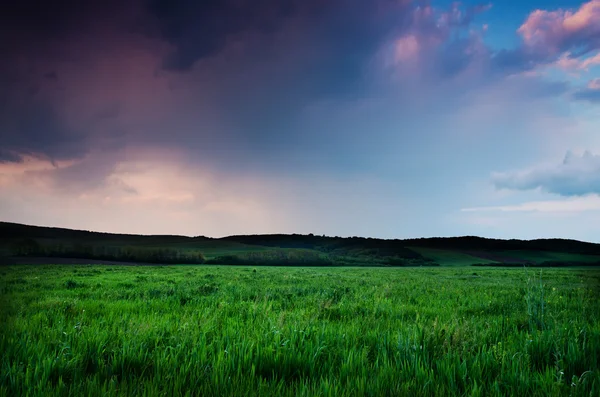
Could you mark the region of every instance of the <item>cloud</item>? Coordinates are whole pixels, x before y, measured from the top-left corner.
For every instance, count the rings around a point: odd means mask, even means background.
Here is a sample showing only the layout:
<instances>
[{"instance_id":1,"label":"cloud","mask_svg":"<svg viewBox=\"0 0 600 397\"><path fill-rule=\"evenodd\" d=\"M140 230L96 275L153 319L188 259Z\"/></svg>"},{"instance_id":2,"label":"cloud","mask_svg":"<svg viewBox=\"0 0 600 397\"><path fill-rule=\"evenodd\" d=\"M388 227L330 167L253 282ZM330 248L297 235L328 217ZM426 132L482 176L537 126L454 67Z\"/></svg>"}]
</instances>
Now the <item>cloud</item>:
<instances>
[{"instance_id":1,"label":"cloud","mask_svg":"<svg viewBox=\"0 0 600 397\"><path fill-rule=\"evenodd\" d=\"M35 191L34 194L39 195L43 195L49 192L55 184L47 176L63 168L74 165L75 161L52 160L29 155L18 155L18 158L12 158L7 161L0 161L0 189L6 196L15 186L27 186Z\"/></svg>"},{"instance_id":2,"label":"cloud","mask_svg":"<svg viewBox=\"0 0 600 397\"><path fill-rule=\"evenodd\" d=\"M131 137L169 111L170 92L165 78L156 73L162 54L162 44L147 39L140 33L136 17L138 2L92 1L84 7L77 2L66 1L50 4L45 2L29 1L22 5L16 5L0 16L0 23L12 34L0 36L0 84L3 88L0 92L0 149L12 153L11 162L23 155L54 159L77 159L98 148L112 149L126 145L126 137Z\"/></svg>"},{"instance_id":3,"label":"cloud","mask_svg":"<svg viewBox=\"0 0 600 397\"><path fill-rule=\"evenodd\" d=\"M548 100L569 91L566 83L537 76L509 76L513 71L499 67L495 52L485 43L487 32L474 23L490 6L433 8L427 1L294 0L285 4L273 0L208 2L127 1L91 2L91 8L60 3L14 14L8 27L15 42L0 38L0 187L0 217L39 223L123 231L221 234L272 231L306 232L349 233L393 236L435 233L445 212L460 208L460 197L473 193L453 190L457 180L489 176L490 169L503 169L504 164L537 154L540 138L550 145L565 143L563 131L568 120ZM522 62L548 62L547 53L521 45ZM447 195L443 204L432 198ZM56 19L43 17L60 11ZM573 59L584 62L576 51ZM393 219L403 219L401 227ZM445 231L454 233L452 224Z\"/></svg>"},{"instance_id":4,"label":"cloud","mask_svg":"<svg viewBox=\"0 0 600 397\"><path fill-rule=\"evenodd\" d=\"M256 233L325 233L333 235L368 235L394 237L394 226L380 224L393 213L398 215L407 213L407 209L390 193L393 189L389 184L371 177L339 177L323 174L291 178L282 176L230 174L196 167L180 160L187 155L180 151L148 149L122 153L96 186L64 185L70 178L63 180L63 173L76 165L93 168L88 159L76 162L59 162L54 165L43 159L27 158L21 163L0 163L0 216L3 220L93 230L149 234L156 233L220 236L231 234Z\"/></svg>"},{"instance_id":5,"label":"cloud","mask_svg":"<svg viewBox=\"0 0 600 397\"><path fill-rule=\"evenodd\" d=\"M568 51L563 53L555 63L556 66L566 71L587 71L591 68L600 65L600 52L592 56L580 59L575 57L572 57L570 52Z\"/></svg>"},{"instance_id":6,"label":"cloud","mask_svg":"<svg viewBox=\"0 0 600 397\"><path fill-rule=\"evenodd\" d=\"M600 48L600 0L592 0L583 4L577 11L559 9L554 11L540 10L533 11L518 30L526 47L551 56L572 49L577 49L577 55L581 55Z\"/></svg>"},{"instance_id":7,"label":"cloud","mask_svg":"<svg viewBox=\"0 0 600 397\"><path fill-rule=\"evenodd\" d=\"M600 196L592 195L581 197L576 197L560 200L533 201L514 205L466 208L460 210L463 212L531 212L554 213L573 213L593 211L600 211Z\"/></svg>"},{"instance_id":8,"label":"cloud","mask_svg":"<svg viewBox=\"0 0 600 397\"><path fill-rule=\"evenodd\" d=\"M256 200L256 190L260 185L253 186L243 178L216 177L209 172L203 172L180 163L181 154L167 151L142 150L122 153L112 159L108 168L100 159L89 156L79 161L60 161L53 164L47 160L35 157L26 157L19 163L0 163L0 215L3 220L25 221L50 225L101 230L116 230L138 233L157 233L176 232L192 235L203 233L214 235L225 234L227 229L241 231L240 226L253 224L259 231L271 223L264 213L264 208ZM87 176L93 183L84 181Z\"/></svg>"},{"instance_id":9,"label":"cloud","mask_svg":"<svg viewBox=\"0 0 600 397\"><path fill-rule=\"evenodd\" d=\"M511 71L517 73L534 69L538 67L553 64L563 68L584 70L598 64L598 55L592 55L600 49L600 0L592 0L583 4L576 10L557 9L552 11L539 9L532 12L517 31L521 38L521 45L514 49L504 49L496 52L492 58L495 68L500 71Z\"/></svg>"},{"instance_id":10,"label":"cloud","mask_svg":"<svg viewBox=\"0 0 600 397\"><path fill-rule=\"evenodd\" d=\"M27 111L20 114L16 117L4 114L0 126L0 145L4 152L11 152L13 159L20 154L42 154L52 159L63 159L82 156L86 153L85 136L69 127L60 117L54 109L45 103L36 103L32 101L26 107Z\"/></svg>"},{"instance_id":11,"label":"cloud","mask_svg":"<svg viewBox=\"0 0 600 397\"><path fill-rule=\"evenodd\" d=\"M596 103L600 103L600 89L585 89L578 91L574 94L574 98L578 100L589 101L587 102Z\"/></svg>"},{"instance_id":12,"label":"cloud","mask_svg":"<svg viewBox=\"0 0 600 397\"><path fill-rule=\"evenodd\" d=\"M574 93L573 97L577 100L587 101L593 103L600 103L600 78L592 79L588 84L586 88L579 90Z\"/></svg>"},{"instance_id":13,"label":"cloud","mask_svg":"<svg viewBox=\"0 0 600 397\"><path fill-rule=\"evenodd\" d=\"M377 97L396 110L397 118L416 123L419 116L411 108L413 102L424 103L422 111L435 112L436 107L455 107L447 103L497 82L506 75L490 78L490 51L483 41L483 31L473 28L473 21L490 6L462 7L455 3L447 9L434 9L425 2L336 0L324 3L318 0L289 2L285 7L275 1L173 2L157 1L144 2L93 4L100 17L92 18L93 12L80 7L67 10L65 26L49 25L43 29L60 32L61 41L24 39L19 64L12 63L5 69L19 77L7 93L5 122L36 113L34 106L49 108L54 116L46 129L33 128L20 142L14 125L0 132L0 146L10 138L10 150L64 158L78 158L90 151L104 149L108 152L135 145L183 148L194 153L196 162L234 169L258 166L268 170L298 168L290 159L309 165L305 152L310 149L311 157L328 161L359 155L337 141L356 139L357 149L369 138L333 124L328 131L313 123L307 131L306 109L326 102L354 105ZM22 29L13 23L15 31L32 36L37 30L27 28L40 18L24 14L17 18L24 21ZM544 95L556 95L560 89L555 83ZM386 68L377 63L387 56L393 61ZM34 131L46 134L35 144ZM336 145L334 153L322 149ZM329 122L324 114L321 125ZM314 137L322 144L314 146Z\"/></svg>"},{"instance_id":14,"label":"cloud","mask_svg":"<svg viewBox=\"0 0 600 397\"><path fill-rule=\"evenodd\" d=\"M582 196L588 194L600 194L600 155L595 155L588 151L579 156L569 151L560 165L541 167L523 171L493 174L492 179L497 189L526 190L539 189L564 196Z\"/></svg>"},{"instance_id":15,"label":"cloud","mask_svg":"<svg viewBox=\"0 0 600 397\"><path fill-rule=\"evenodd\" d=\"M305 107L313 101L325 98L356 97L364 93L366 65L383 37L402 22L402 16L409 7L406 2L362 2L343 0L330 3L297 1L284 5L273 1L158 2L92 2L84 7L72 2L62 2L55 7L40 3L38 7L19 7L0 17L11 34L0 38L0 117L0 147L11 152L63 158L77 158L100 147L110 150L138 144L184 147L197 152L197 158L232 164L252 158L266 158L271 146L280 142L288 148L302 136L289 125L295 123ZM393 11L393 17L383 14L384 5ZM57 18L44 22L44 15L55 14ZM224 159L224 152L235 153L234 159Z\"/></svg>"},{"instance_id":16,"label":"cloud","mask_svg":"<svg viewBox=\"0 0 600 397\"><path fill-rule=\"evenodd\" d=\"M591 89L600 90L600 78L598 78L591 80L588 84L588 88Z\"/></svg>"},{"instance_id":17,"label":"cloud","mask_svg":"<svg viewBox=\"0 0 600 397\"><path fill-rule=\"evenodd\" d=\"M408 10L407 2L390 2L379 0L368 2L349 0L337 0L325 2L318 0L281 2L273 0L261 0L257 1L215 0L200 2L189 0L174 2L166 0L150 0L147 9L157 22L160 37L171 44L172 50L167 56L163 65L168 70L183 72L188 71L199 61L217 56L231 46L236 46L242 49L250 49L257 56L268 55L271 38L281 35L286 35L292 45L298 36L311 40L303 44L318 47L324 46L340 55L347 55L347 50L353 49L357 59L365 52L365 45L370 48L373 38L386 33L392 26L392 18L374 20L383 8L397 16L399 11ZM260 48L253 46L257 41L262 44ZM353 60L349 57L345 58L347 62ZM395 24L402 23L397 18ZM353 67L350 63L345 67Z\"/></svg>"},{"instance_id":18,"label":"cloud","mask_svg":"<svg viewBox=\"0 0 600 397\"><path fill-rule=\"evenodd\" d=\"M10 150L0 148L0 163L9 162L13 162L17 163L22 161L22 157L21 155Z\"/></svg>"},{"instance_id":19,"label":"cloud","mask_svg":"<svg viewBox=\"0 0 600 397\"><path fill-rule=\"evenodd\" d=\"M440 10L422 3L410 13L406 28L399 32L384 49L383 57L385 66L394 70L396 77L408 79L415 77L428 80L448 80L460 75L474 66L479 62L486 62L489 57L489 50L483 43L483 34L485 29L479 30L473 28L472 23L477 15L488 10L492 6L484 5L463 8L457 3L452 4L448 10Z\"/></svg>"},{"instance_id":20,"label":"cloud","mask_svg":"<svg viewBox=\"0 0 600 397\"><path fill-rule=\"evenodd\" d=\"M197 60L216 55L227 45L228 41L239 39L240 35L252 33L270 33L281 28L287 18L298 12L298 6L302 4L296 1L284 3L269 0L251 1L212 0L200 2L189 0L178 1L158 0L149 0L147 6L148 10L157 20L161 37L171 43L174 48L165 61L165 68L178 71L189 70ZM313 1L309 6L317 6L317 2Z\"/></svg>"}]
</instances>

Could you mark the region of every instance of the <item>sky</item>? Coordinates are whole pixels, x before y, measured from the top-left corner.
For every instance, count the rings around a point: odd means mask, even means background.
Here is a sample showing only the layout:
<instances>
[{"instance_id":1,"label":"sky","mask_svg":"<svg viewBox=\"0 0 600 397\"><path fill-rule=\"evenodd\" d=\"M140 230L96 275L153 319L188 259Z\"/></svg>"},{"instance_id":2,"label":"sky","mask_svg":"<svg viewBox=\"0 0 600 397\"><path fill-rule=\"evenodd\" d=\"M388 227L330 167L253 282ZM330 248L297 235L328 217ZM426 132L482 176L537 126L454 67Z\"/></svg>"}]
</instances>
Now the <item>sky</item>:
<instances>
[{"instance_id":1,"label":"sky","mask_svg":"<svg viewBox=\"0 0 600 397\"><path fill-rule=\"evenodd\" d=\"M600 0L578 1L505 0L495 3L404 0L123 0L57 1L24 0L4 9L0 20L0 221L122 233L222 236L237 234L287 233L392 238L475 235L497 238L569 238L600 243Z\"/></svg>"}]
</instances>

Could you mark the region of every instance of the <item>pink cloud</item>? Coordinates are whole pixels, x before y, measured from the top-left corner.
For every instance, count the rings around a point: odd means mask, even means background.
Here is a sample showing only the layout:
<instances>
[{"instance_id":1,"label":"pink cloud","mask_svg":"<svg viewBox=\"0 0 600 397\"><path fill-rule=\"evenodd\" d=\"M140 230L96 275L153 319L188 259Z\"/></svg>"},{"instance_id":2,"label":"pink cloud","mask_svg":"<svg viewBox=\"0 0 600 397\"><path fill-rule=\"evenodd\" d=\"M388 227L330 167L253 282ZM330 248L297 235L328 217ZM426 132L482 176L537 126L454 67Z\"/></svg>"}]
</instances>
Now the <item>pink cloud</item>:
<instances>
[{"instance_id":1,"label":"pink cloud","mask_svg":"<svg viewBox=\"0 0 600 397\"><path fill-rule=\"evenodd\" d=\"M420 46L418 39L415 35L411 34L406 36L405 36L398 39L395 44L395 49L396 61L401 62L407 62L416 60L419 54Z\"/></svg>"},{"instance_id":2,"label":"pink cloud","mask_svg":"<svg viewBox=\"0 0 600 397\"><path fill-rule=\"evenodd\" d=\"M403 34L395 38L390 45L385 47L384 64L394 72L401 79L412 78L416 76L435 79L441 76L458 76L479 68L482 60L486 58L488 51L483 42L483 35L487 28L487 24L477 30L471 26L475 16L489 9L490 5L462 8L459 3L454 3L448 10L440 10L428 5L415 7L410 16L410 25ZM462 30L468 32L468 36L457 39L455 33Z\"/></svg>"},{"instance_id":3,"label":"pink cloud","mask_svg":"<svg viewBox=\"0 0 600 397\"><path fill-rule=\"evenodd\" d=\"M564 52L559 58L554 64L554 65L563 70L568 71L576 72L577 71L587 71L591 68L600 65L600 52L593 56L584 59L580 59L571 56L571 52Z\"/></svg>"},{"instance_id":4,"label":"pink cloud","mask_svg":"<svg viewBox=\"0 0 600 397\"><path fill-rule=\"evenodd\" d=\"M381 220L389 216L391 210L400 211L399 198L392 196L389 184L368 176L347 178L333 177L323 173L292 178L285 176L231 175L196 165L186 164L184 152L149 148L141 150L130 150L115 159L116 163L104 177L104 183L67 190L59 181L64 170L75 165L63 162L56 167L46 161L35 159L21 163L0 163L0 220L90 230L148 234L175 234L221 236L232 234L312 232L338 234L341 229L350 235L362 233L382 233ZM94 160L85 158L76 166L90 169L88 162ZM347 213L357 214L348 218Z\"/></svg>"},{"instance_id":5,"label":"pink cloud","mask_svg":"<svg viewBox=\"0 0 600 397\"><path fill-rule=\"evenodd\" d=\"M600 22L600 1L596 0L591 0L590 2L583 4L579 10L575 13L567 13L563 25L569 31L573 32L583 30L589 27L597 26Z\"/></svg>"},{"instance_id":6,"label":"pink cloud","mask_svg":"<svg viewBox=\"0 0 600 397\"><path fill-rule=\"evenodd\" d=\"M52 172L75 165L78 162L73 160L63 161L51 161L46 158L29 155L21 156L21 162L10 162L0 163L0 188L8 190L12 186L18 183L33 186L38 189L46 190L50 188L51 183L42 175L48 172Z\"/></svg>"},{"instance_id":7,"label":"pink cloud","mask_svg":"<svg viewBox=\"0 0 600 397\"><path fill-rule=\"evenodd\" d=\"M588 84L588 88L591 89L596 90L600 90L600 78L598 78L591 80Z\"/></svg>"},{"instance_id":8,"label":"pink cloud","mask_svg":"<svg viewBox=\"0 0 600 397\"><path fill-rule=\"evenodd\" d=\"M586 59L582 61L581 68L586 70L591 67L593 66L600 65L600 51L599 53L592 57Z\"/></svg>"},{"instance_id":9,"label":"pink cloud","mask_svg":"<svg viewBox=\"0 0 600 397\"><path fill-rule=\"evenodd\" d=\"M589 81L586 87L576 91L573 95L575 99L589 102L593 104L600 104L600 78L596 78Z\"/></svg>"},{"instance_id":10,"label":"pink cloud","mask_svg":"<svg viewBox=\"0 0 600 397\"><path fill-rule=\"evenodd\" d=\"M582 5L577 11L559 9L555 11L539 10L533 11L518 30L526 46L549 55L560 53L574 46L582 46L585 51L593 50L600 47L600 42L598 38L600 34L600 0L592 0Z\"/></svg>"},{"instance_id":11,"label":"pink cloud","mask_svg":"<svg viewBox=\"0 0 600 397\"><path fill-rule=\"evenodd\" d=\"M257 178L240 177L226 177L208 169L193 168L182 162L184 153L150 148L141 150L129 150L113 159L115 164L99 176L99 183L74 185L71 173L79 170L94 174L93 168L98 166L97 160L91 155L79 161L65 161L52 164L47 160L28 156L20 163L0 163L0 216L3 220L86 229L140 233L183 233L189 235L201 234L222 235L235 232L241 233L249 225L263 232L274 226L272 221L267 215L268 204L260 193L265 189L265 181Z\"/></svg>"}]
</instances>

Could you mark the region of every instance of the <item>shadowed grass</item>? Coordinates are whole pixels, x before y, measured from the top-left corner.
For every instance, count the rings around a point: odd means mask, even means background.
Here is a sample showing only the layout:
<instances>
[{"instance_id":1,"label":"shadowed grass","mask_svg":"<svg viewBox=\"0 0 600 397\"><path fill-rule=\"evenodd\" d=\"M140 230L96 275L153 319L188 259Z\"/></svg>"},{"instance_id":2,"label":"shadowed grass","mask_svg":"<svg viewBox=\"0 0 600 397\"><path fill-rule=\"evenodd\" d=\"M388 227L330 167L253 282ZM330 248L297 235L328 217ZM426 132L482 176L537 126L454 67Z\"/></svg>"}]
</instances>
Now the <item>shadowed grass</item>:
<instances>
[{"instance_id":1,"label":"shadowed grass","mask_svg":"<svg viewBox=\"0 0 600 397\"><path fill-rule=\"evenodd\" d=\"M495 263L495 261L490 260L455 251L440 249L420 247L409 247L413 250L425 257L445 266L467 266L475 264L482 264Z\"/></svg>"}]
</instances>

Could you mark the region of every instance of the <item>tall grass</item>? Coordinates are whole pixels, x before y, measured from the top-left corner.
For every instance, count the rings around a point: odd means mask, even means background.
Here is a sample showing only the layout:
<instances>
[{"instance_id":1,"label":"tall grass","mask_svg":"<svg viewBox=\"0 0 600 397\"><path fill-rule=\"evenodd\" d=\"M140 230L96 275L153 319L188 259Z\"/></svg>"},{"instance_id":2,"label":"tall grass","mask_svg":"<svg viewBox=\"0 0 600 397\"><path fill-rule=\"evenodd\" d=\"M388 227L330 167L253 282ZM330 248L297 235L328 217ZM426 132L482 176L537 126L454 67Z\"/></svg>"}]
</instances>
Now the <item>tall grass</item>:
<instances>
[{"instance_id":1,"label":"tall grass","mask_svg":"<svg viewBox=\"0 0 600 397\"><path fill-rule=\"evenodd\" d=\"M12 396L31 395L227 395L348 396L352 395L471 396L600 396L600 324L598 270L545 269L543 282L520 269L452 268L303 268L210 266L160 267L64 266L16 266L0 268L0 395Z\"/></svg>"},{"instance_id":2,"label":"tall grass","mask_svg":"<svg viewBox=\"0 0 600 397\"><path fill-rule=\"evenodd\" d=\"M527 292L526 296L527 310L529 321L529 325L531 332L535 329L545 329L544 316L545 303L544 296L544 287L542 279L542 273L541 269L537 280L528 274L527 268L525 268L527 275Z\"/></svg>"}]
</instances>

